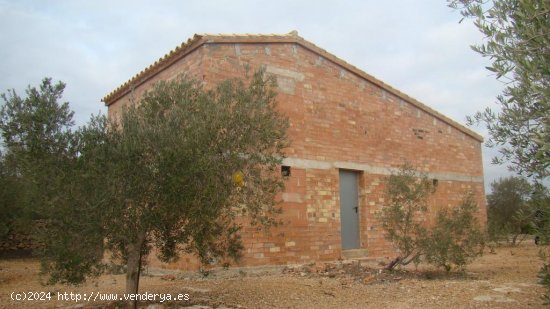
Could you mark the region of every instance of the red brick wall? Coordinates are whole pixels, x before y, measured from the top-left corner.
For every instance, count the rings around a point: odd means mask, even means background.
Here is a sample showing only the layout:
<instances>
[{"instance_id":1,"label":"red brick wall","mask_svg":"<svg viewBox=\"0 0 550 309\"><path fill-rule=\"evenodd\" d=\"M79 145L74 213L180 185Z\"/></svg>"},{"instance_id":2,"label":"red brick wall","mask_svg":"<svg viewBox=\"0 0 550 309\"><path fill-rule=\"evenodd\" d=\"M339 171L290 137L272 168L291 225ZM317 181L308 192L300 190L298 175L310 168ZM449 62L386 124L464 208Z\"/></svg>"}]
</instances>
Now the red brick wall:
<instances>
[{"instance_id":1,"label":"red brick wall","mask_svg":"<svg viewBox=\"0 0 550 309\"><path fill-rule=\"evenodd\" d=\"M479 219L484 223L486 219L480 142L445 121L427 113L407 101L388 92L300 45L292 43L256 44L207 43L123 97L109 107L109 116L114 118L121 105L128 103L132 97L137 98L157 80L171 78L183 73L203 81L207 87L227 78L244 76L246 64L253 70L265 65L268 73L276 75L279 87L278 103L280 108L290 119L289 135L292 143L286 152L288 159L284 162L292 167L292 174L288 179L285 192L281 196L283 202L282 226L271 230L269 234L246 227L243 233L245 249L241 265L256 265L298 263L319 260L333 260L341 257L338 167L363 171L359 180L361 245L372 256L386 257L396 254L385 238L375 214L384 204L384 184L387 174L407 160L440 182L431 203L431 214L439 207L451 207L458 204L464 192L471 190L475 193L480 207ZM179 268L196 268L197 264L186 258L182 262L172 265Z\"/></svg>"},{"instance_id":2,"label":"red brick wall","mask_svg":"<svg viewBox=\"0 0 550 309\"><path fill-rule=\"evenodd\" d=\"M202 75L202 65L203 55L202 48L189 54L181 61L176 62L171 66L146 81L137 87L133 88L130 92L124 95L110 105L108 107L108 116L111 118L116 118L122 107L133 102L137 102L144 93L154 85L154 83L160 80L170 80L182 74L190 78L200 80Z\"/></svg>"}]
</instances>

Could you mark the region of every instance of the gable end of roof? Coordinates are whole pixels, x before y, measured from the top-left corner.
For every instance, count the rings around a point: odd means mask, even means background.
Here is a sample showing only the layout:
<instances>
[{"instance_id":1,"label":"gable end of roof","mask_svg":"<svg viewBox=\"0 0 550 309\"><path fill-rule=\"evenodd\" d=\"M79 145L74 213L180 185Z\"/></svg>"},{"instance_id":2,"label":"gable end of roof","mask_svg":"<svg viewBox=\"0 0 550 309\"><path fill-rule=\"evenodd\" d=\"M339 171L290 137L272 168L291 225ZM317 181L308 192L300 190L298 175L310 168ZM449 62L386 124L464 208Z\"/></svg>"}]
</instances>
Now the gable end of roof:
<instances>
[{"instance_id":1,"label":"gable end of roof","mask_svg":"<svg viewBox=\"0 0 550 309\"><path fill-rule=\"evenodd\" d=\"M296 30L286 34L196 34L191 38L174 49L137 74L120 86L105 96L102 101L108 106L132 90L156 75L174 63L205 44L212 43L237 43L244 44L248 43L252 44L265 43L294 43L314 53L319 55L365 80L379 87L438 119L439 120L448 124L456 129L482 143L484 138L479 134L417 100L378 79L299 36Z\"/></svg>"}]
</instances>

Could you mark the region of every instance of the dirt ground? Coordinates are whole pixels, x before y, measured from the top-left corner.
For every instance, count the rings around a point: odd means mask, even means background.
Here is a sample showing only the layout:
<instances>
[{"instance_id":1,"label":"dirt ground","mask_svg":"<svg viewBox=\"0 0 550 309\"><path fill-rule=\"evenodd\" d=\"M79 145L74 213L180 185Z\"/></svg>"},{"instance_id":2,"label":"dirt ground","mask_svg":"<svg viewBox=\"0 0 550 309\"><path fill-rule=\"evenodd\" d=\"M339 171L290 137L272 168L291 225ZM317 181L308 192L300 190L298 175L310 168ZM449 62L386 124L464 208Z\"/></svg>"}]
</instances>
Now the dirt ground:
<instances>
[{"instance_id":1,"label":"dirt ground","mask_svg":"<svg viewBox=\"0 0 550 309\"><path fill-rule=\"evenodd\" d=\"M466 272L446 274L428 266L421 266L417 271L413 267L390 273L381 271L382 266L372 262L343 261L335 263L322 263L294 267L217 271L205 277L199 274L161 273L152 271L142 277L140 284L140 294L149 293L151 298L154 293L168 293L173 297L180 296L181 300L161 303L151 301L139 302L143 308L178 308L192 306L196 308L445 308L534 308L543 307L540 297L545 290L537 284L537 273L542 263L538 257L539 248L527 241L516 247L506 247L496 248L495 253L487 253L466 268ZM102 293L124 293L124 275L104 275L79 287L65 286L44 286L39 283L39 262L31 259L0 260L0 308L117 308L122 302L91 300L75 300L61 301L62 296L84 297L97 296ZM50 292L51 300L12 300L12 298L32 295L44 298ZM46 292L41 294L27 292Z\"/></svg>"}]
</instances>

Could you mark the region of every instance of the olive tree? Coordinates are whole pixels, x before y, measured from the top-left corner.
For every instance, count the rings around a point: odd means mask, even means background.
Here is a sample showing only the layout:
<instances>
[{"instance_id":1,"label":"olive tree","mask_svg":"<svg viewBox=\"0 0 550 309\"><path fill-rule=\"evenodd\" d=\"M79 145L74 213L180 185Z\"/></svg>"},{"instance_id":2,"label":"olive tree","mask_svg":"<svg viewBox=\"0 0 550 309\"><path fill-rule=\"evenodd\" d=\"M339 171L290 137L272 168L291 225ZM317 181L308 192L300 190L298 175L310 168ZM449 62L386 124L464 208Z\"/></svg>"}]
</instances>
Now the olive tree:
<instances>
[{"instance_id":1,"label":"olive tree","mask_svg":"<svg viewBox=\"0 0 550 309\"><path fill-rule=\"evenodd\" d=\"M102 180L103 169L100 162L106 162L105 157L100 155L106 140L106 118L101 116L93 117L88 124L75 130L72 112L68 102L60 102L65 86L62 82L52 83L51 78L45 78L39 87L28 87L24 98L13 90L2 94L3 104L0 110L0 130L5 153L2 157L1 167L2 187L0 197L3 210L9 213L0 217L9 227L20 226L16 233L30 233L33 237L34 253L41 258L43 271L50 275L49 282L80 283L86 276L99 273L102 256L98 249L103 244L102 216L104 184Z\"/></svg>"},{"instance_id":2,"label":"olive tree","mask_svg":"<svg viewBox=\"0 0 550 309\"><path fill-rule=\"evenodd\" d=\"M550 174L550 90L550 1L543 0L447 0L450 6L461 11L462 17L472 19L477 27L485 36L484 43L472 47L476 51L493 62L487 69L495 74L496 78L504 83L504 90L497 98L498 109L486 108L468 119L470 123L482 122L486 124L490 135L488 146L500 146L500 156L493 158L493 163L502 164L509 161L509 168L524 176L532 177L536 182L543 182ZM544 272L548 270L547 260L545 260ZM547 279L544 284L550 286ZM547 234L543 238L549 238Z\"/></svg>"},{"instance_id":3,"label":"olive tree","mask_svg":"<svg viewBox=\"0 0 550 309\"><path fill-rule=\"evenodd\" d=\"M9 166L5 160L4 156L0 151L0 239L3 240L16 233L17 227L23 216L21 204L21 181Z\"/></svg>"},{"instance_id":4,"label":"olive tree","mask_svg":"<svg viewBox=\"0 0 550 309\"><path fill-rule=\"evenodd\" d=\"M70 144L73 112L69 109L68 103L58 103L65 86L62 82L53 85L52 80L46 77L38 88L29 86L26 90L26 96L22 97L13 89L1 95L3 103L0 109L0 127L2 152L0 166L0 174L2 185L0 191L0 204L3 210L0 216L5 233L13 233L16 226L24 226L23 230L18 229L17 233L32 233L32 224L28 224L28 220L44 218L47 201L56 194L55 184L60 174L56 172L68 156L67 150Z\"/></svg>"},{"instance_id":5,"label":"olive tree","mask_svg":"<svg viewBox=\"0 0 550 309\"><path fill-rule=\"evenodd\" d=\"M455 266L459 268L463 267L480 253L483 247L483 235L476 216L479 209L472 195L467 193L461 203L449 209L443 208L436 212L428 207L430 198L436 189L425 173L420 173L409 163L404 163L397 172L389 176L386 185L386 199L389 204L382 208L378 216L386 233L385 238L392 242L398 252L397 257L387 265L386 269L391 270L397 266L424 261L449 271ZM435 222L431 223L429 217L435 217Z\"/></svg>"},{"instance_id":6,"label":"olive tree","mask_svg":"<svg viewBox=\"0 0 550 309\"><path fill-rule=\"evenodd\" d=\"M418 263L422 253L421 249L422 239L426 237L427 233L426 225L424 221L428 212L428 200L432 193L433 188L432 184L425 174L420 174L410 163L406 163L400 167L397 173L390 175L386 184L386 195L389 205L383 207L379 214L379 218L386 233L386 238L393 243L399 254L386 268L390 270L399 265L406 265L412 262Z\"/></svg>"},{"instance_id":7,"label":"olive tree","mask_svg":"<svg viewBox=\"0 0 550 309\"><path fill-rule=\"evenodd\" d=\"M421 247L426 261L431 264L444 269L448 272L454 267L461 269L478 256L481 255L484 247L484 236L476 216L478 210L477 205L472 194L468 193L463 198L462 202L457 206L450 208L442 208L437 212L435 223L429 230L428 236L421 240Z\"/></svg>"},{"instance_id":8,"label":"olive tree","mask_svg":"<svg viewBox=\"0 0 550 309\"><path fill-rule=\"evenodd\" d=\"M459 10L464 18L472 19L485 38L482 44L471 47L480 54L490 59L492 64L486 68L504 83L504 90L497 98L498 108L488 108L469 118L469 123L484 122L489 130L488 146L500 146L500 156L494 158L493 162L501 164L509 161L509 168L525 176L540 180L550 176L550 94L548 90L550 86L550 1L543 0L447 0L450 6Z\"/></svg>"},{"instance_id":9,"label":"olive tree","mask_svg":"<svg viewBox=\"0 0 550 309\"><path fill-rule=\"evenodd\" d=\"M88 278L100 275L104 271L103 257L104 241L107 230L105 209L111 201L108 195L109 184L105 179L109 158L107 138L107 121L105 116L91 117L89 123L79 128L72 133L71 142L67 150L69 154L62 163L51 169L55 175L50 180L53 192L43 200L44 206L41 210L41 224L35 234L35 239L39 245L35 253L41 259L42 273L47 277L47 283L79 284Z\"/></svg>"},{"instance_id":10,"label":"olive tree","mask_svg":"<svg viewBox=\"0 0 550 309\"><path fill-rule=\"evenodd\" d=\"M159 82L138 101L123 109L117 117L108 121L104 116L93 117L84 127L72 130L72 116L67 103L59 104L64 86L61 82L53 87L50 79L44 80L41 90L29 87L28 98L21 98L13 92L4 97L6 103L2 110L0 126L7 151L5 156L20 163L17 174L29 180L29 194L33 197L30 204L39 211L43 223L36 233L43 270L49 275L48 282L76 284L105 271L104 251L108 250L110 259L126 265L126 292L137 293L141 268L152 248L156 247L159 258L166 263L175 260L180 253L194 254L204 263L225 262L239 257L242 248L239 231L244 221L261 228L278 224L276 214L280 212L275 196L283 187L283 180L276 170L284 157L283 149L288 146L286 132L289 122L276 108L274 79L260 70L245 80L233 79L224 81L212 89L204 89L199 82L182 78Z\"/></svg>"},{"instance_id":11,"label":"olive tree","mask_svg":"<svg viewBox=\"0 0 550 309\"><path fill-rule=\"evenodd\" d=\"M282 189L282 178L275 172L283 157L283 149L287 146L286 137L287 119L276 110L274 81L261 70L245 81L235 79L227 80L210 90L204 89L200 83L182 78L159 82L137 102L124 109L118 118L113 120L108 140L108 159L106 173L108 205L103 209L105 213L106 247L126 264L126 289L128 293L137 293L141 266L152 247L157 247L160 260L168 262L177 258L179 252L195 253L204 264L238 257L241 247L239 234L240 226L236 218L246 216L252 223L267 226L278 223L274 215L280 211L274 196Z\"/></svg>"},{"instance_id":12,"label":"olive tree","mask_svg":"<svg viewBox=\"0 0 550 309\"><path fill-rule=\"evenodd\" d=\"M497 243L500 238L504 238L508 242L509 236L512 236L511 242L513 246L522 241L520 235L528 232L528 228L533 218L534 211L530 204L531 195L533 191L533 187L525 178L517 177L508 177L504 178L500 178L491 183L491 193L487 195L487 205L488 227L489 236Z\"/></svg>"}]
</instances>

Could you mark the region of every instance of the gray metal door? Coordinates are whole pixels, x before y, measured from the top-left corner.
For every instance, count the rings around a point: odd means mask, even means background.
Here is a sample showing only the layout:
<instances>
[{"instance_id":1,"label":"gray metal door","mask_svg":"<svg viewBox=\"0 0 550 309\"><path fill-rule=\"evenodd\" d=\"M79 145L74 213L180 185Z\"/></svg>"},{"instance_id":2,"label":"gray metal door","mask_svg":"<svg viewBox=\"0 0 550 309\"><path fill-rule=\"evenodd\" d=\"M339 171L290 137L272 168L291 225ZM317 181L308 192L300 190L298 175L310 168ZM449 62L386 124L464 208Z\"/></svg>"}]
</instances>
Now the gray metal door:
<instances>
[{"instance_id":1,"label":"gray metal door","mask_svg":"<svg viewBox=\"0 0 550 309\"><path fill-rule=\"evenodd\" d=\"M340 170L339 174L340 184L339 182L340 194L340 208L341 228L342 250L351 249L356 249L360 247L359 240L358 193L358 173L356 172L345 170Z\"/></svg>"}]
</instances>

